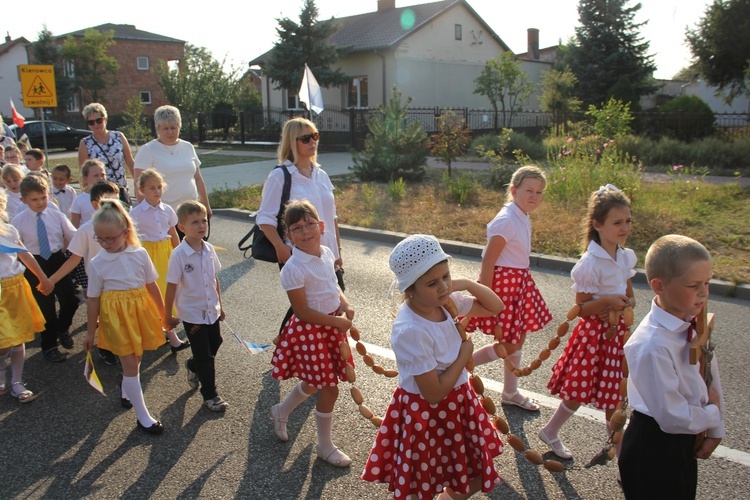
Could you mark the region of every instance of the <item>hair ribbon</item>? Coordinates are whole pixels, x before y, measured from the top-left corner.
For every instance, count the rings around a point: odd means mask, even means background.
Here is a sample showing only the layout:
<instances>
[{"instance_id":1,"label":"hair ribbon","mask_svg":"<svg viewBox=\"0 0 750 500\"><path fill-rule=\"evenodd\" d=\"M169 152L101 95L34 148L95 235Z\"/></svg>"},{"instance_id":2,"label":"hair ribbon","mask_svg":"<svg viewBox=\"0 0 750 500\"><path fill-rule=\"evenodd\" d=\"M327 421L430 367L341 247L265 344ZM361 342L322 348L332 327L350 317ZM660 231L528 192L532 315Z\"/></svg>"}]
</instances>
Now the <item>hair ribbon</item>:
<instances>
[{"instance_id":1,"label":"hair ribbon","mask_svg":"<svg viewBox=\"0 0 750 500\"><path fill-rule=\"evenodd\" d=\"M610 190L616 192L622 192L621 190L612 184L606 184L606 186L600 186L600 187L596 193L598 195L602 195L605 191Z\"/></svg>"}]
</instances>

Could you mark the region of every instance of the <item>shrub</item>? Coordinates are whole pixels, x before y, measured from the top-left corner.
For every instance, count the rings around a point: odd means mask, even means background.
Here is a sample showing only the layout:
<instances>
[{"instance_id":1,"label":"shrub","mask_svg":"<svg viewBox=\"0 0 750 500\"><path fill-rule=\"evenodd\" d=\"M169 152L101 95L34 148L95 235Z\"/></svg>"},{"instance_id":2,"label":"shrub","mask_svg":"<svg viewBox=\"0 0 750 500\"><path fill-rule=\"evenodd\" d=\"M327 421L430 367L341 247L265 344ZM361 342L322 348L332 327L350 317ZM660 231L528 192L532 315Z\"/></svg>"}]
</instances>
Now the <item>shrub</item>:
<instances>
[{"instance_id":1,"label":"shrub","mask_svg":"<svg viewBox=\"0 0 750 500\"><path fill-rule=\"evenodd\" d=\"M369 132L365 141L365 150L361 153L355 153L353 157L354 164L353 171L360 180L385 182L401 178L410 181L419 181L424 177L427 152L426 145L427 137L419 122L407 123L406 112L412 99L408 98L406 103L402 105L400 93L394 85L392 95L386 107L380 107L379 112L368 123Z\"/></svg>"},{"instance_id":2,"label":"shrub","mask_svg":"<svg viewBox=\"0 0 750 500\"><path fill-rule=\"evenodd\" d=\"M481 158L485 152L493 152L496 154L500 154L502 146L500 136L493 134L484 134L476 137L472 140L468 150Z\"/></svg>"},{"instance_id":3,"label":"shrub","mask_svg":"<svg viewBox=\"0 0 750 500\"><path fill-rule=\"evenodd\" d=\"M446 187L451 199L455 202L461 205L465 205L469 199L475 199L478 192L478 188L476 180L469 174L463 173L455 177L451 177L446 172L443 177L443 183Z\"/></svg>"},{"instance_id":4,"label":"shrub","mask_svg":"<svg viewBox=\"0 0 750 500\"><path fill-rule=\"evenodd\" d=\"M591 104L586 114L594 120L592 125L594 134L605 137L616 138L620 136L629 134L631 130L631 124L633 117L630 111L630 103L624 103L611 97L608 102L598 109Z\"/></svg>"},{"instance_id":5,"label":"shrub","mask_svg":"<svg viewBox=\"0 0 750 500\"><path fill-rule=\"evenodd\" d=\"M714 132L713 126L715 117L713 112L708 104L697 96L691 95L676 97L660 107L660 111L669 115L663 117L662 127L671 137L687 142L709 136Z\"/></svg>"},{"instance_id":6,"label":"shrub","mask_svg":"<svg viewBox=\"0 0 750 500\"><path fill-rule=\"evenodd\" d=\"M452 162L466 152L470 139L470 131L463 118L455 114L455 112L449 110L442 116L438 118L438 132L433 134L429 144L430 152L441 161L447 164L448 170L448 175L452 176L451 166Z\"/></svg>"},{"instance_id":7,"label":"shrub","mask_svg":"<svg viewBox=\"0 0 750 500\"><path fill-rule=\"evenodd\" d=\"M391 198L395 201L399 201L404 197L406 190L406 184L403 178L398 179L389 181L388 191Z\"/></svg>"},{"instance_id":8,"label":"shrub","mask_svg":"<svg viewBox=\"0 0 750 500\"><path fill-rule=\"evenodd\" d=\"M471 143L469 150L478 156L484 156L484 152L492 152L497 155L508 158L517 156L517 151L522 151L524 155L536 160L544 159L546 155L546 148L542 141L530 137L521 132L517 132L511 129L504 129L500 135L489 134L476 137Z\"/></svg>"}]
</instances>

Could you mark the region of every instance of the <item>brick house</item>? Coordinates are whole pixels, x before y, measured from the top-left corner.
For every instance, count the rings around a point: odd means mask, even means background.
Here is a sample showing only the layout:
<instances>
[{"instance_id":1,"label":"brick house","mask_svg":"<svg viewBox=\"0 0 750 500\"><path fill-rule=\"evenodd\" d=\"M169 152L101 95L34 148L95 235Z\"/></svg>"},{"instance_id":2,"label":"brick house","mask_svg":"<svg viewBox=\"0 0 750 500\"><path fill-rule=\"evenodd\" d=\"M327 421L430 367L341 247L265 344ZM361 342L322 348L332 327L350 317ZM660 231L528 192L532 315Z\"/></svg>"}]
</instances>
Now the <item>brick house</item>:
<instances>
[{"instance_id":1,"label":"brick house","mask_svg":"<svg viewBox=\"0 0 750 500\"><path fill-rule=\"evenodd\" d=\"M159 106L168 104L153 72L159 60L165 60L171 67L175 65L181 68L185 51L185 41L139 30L134 25L116 24L109 23L68 33L56 37L57 44L62 45L68 36L82 37L89 28L104 33L113 30L115 44L109 48L109 55L115 58L120 66L115 77L117 84L105 90L101 100L110 115L122 114L126 102L135 96L139 96L144 106L144 113L151 116ZM68 121L74 123L74 116L80 117L80 110L88 103L80 93L68 103L65 114Z\"/></svg>"}]
</instances>

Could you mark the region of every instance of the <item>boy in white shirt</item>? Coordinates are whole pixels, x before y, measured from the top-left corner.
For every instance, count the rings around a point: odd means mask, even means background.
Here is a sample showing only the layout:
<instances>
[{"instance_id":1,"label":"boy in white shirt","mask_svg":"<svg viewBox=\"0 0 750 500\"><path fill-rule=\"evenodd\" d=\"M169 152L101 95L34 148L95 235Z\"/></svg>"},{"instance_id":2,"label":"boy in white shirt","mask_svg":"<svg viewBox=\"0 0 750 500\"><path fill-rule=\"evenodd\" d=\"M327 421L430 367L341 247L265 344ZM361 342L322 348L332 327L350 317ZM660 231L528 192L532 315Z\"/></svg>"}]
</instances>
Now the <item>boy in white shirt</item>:
<instances>
[{"instance_id":1,"label":"boy in white shirt","mask_svg":"<svg viewBox=\"0 0 750 500\"><path fill-rule=\"evenodd\" d=\"M708 459L725 435L723 401L717 358L711 361L712 384L707 388L697 365L691 365L689 361L690 343L695 333L691 321L705 306L709 293L708 287L712 274L710 253L698 242L685 236L669 235L658 239L649 249L645 263L648 280L656 296L648 313L624 347L629 370L628 397L630 405L634 410L623 438L622 450L618 460L625 496L629 499L695 498L697 486L697 458ZM696 435L705 432L707 436L696 452Z\"/></svg>"},{"instance_id":2,"label":"boy in white shirt","mask_svg":"<svg viewBox=\"0 0 750 500\"><path fill-rule=\"evenodd\" d=\"M61 164L54 167L51 172L53 188L53 197L56 201L59 209L70 219L70 208L76 196L76 190L67 184L71 181L72 176L70 168L66 165Z\"/></svg>"},{"instance_id":3,"label":"boy in white shirt","mask_svg":"<svg viewBox=\"0 0 750 500\"><path fill-rule=\"evenodd\" d=\"M172 316L173 305L183 323L193 355L186 363L188 384L194 389L200 388L206 407L211 411L224 412L229 405L217 394L215 379L215 357L222 341L219 322L226 317L221 302L220 284L217 275L221 265L212 244L202 240L208 229L207 209L198 201L186 201L177 208L178 227L185 235L184 239L173 251L169 260L164 308L164 329L173 329L180 321Z\"/></svg>"}]
</instances>

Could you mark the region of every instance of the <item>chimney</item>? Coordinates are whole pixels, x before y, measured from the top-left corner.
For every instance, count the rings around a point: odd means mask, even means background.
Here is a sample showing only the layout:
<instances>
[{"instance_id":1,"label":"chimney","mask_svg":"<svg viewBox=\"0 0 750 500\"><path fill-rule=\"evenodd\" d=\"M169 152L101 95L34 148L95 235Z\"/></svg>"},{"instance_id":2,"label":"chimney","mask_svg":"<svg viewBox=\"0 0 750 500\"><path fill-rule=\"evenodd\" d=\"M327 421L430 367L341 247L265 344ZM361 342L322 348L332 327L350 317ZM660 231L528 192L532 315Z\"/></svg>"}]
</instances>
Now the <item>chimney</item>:
<instances>
[{"instance_id":1,"label":"chimney","mask_svg":"<svg viewBox=\"0 0 750 500\"><path fill-rule=\"evenodd\" d=\"M539 29L533 28L529 28L527 31L527 47L528 57L532 60L540 60L539 47Z\"/></svg>"},{"instance_id":2,"label":"chimney","mask_svg":"<svg viewBox=\"0 0 750 500\"><path fill-rule=\"evenodd\" d=\"M388 10L395 9L395 0L378 0L377 3L377 11L380 12Z\"/></svg>"},{"instance_id":3,"label":"chimney","mask_svg":"<svg viewBox=\"0 0 750 500\"><path fill-rule=\"evenodd\" d=\"M11 38L8 31L7 33L6 31L6 35L5 39L6 43L11 42L12 39Z\"/></svg>"}]
</instances>

